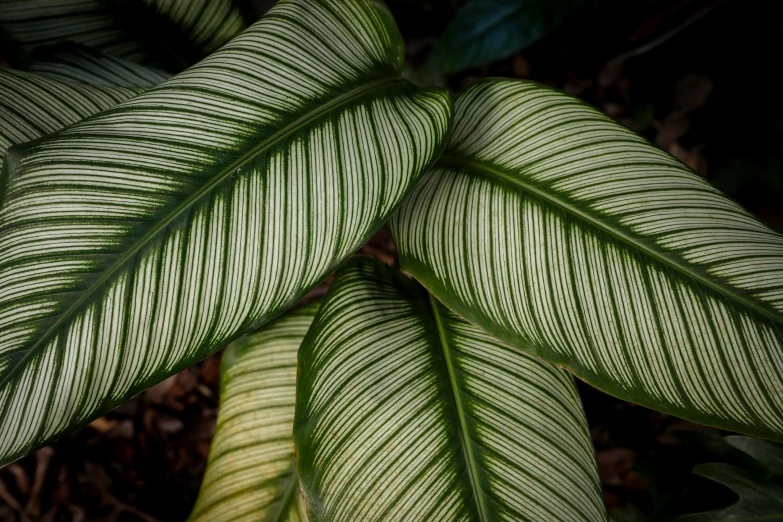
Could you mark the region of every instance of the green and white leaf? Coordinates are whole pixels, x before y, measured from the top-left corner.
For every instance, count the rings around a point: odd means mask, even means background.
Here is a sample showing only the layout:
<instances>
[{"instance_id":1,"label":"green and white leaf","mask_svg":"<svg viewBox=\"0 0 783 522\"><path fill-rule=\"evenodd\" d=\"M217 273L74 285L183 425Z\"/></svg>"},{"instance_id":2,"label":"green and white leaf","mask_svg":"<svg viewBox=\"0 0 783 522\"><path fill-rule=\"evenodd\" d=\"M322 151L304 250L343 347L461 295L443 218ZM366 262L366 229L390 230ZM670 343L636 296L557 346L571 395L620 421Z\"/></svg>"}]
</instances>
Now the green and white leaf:
<instances>
[{"instance_id":1,"label":"green and white leaf","mask_svg":"<svg viewBox=\"0 0 783 522\"><path fill-rule=\"evenodd\" d=\"M374 0L282 0L257 24L204 61L146 93L44 139L9 149L0 220L0 462L11 460L84 423L140 391L213 352L218 347L280 314L318 283L380 227L439 152L452 115L447 92L416 88L399 78L404 46L389 12Z\"/></svg>"},{"instance_id":2,"label":"green and white leaf","mask_svg":"<svg viewBox=\"0 0 783 522\"><path fill-rule=\"evenodd\" d=\"M580 402L570 375L497 340L463 320L431 298L423 288L376 259L354 257L339 272L300 350L294 434L300 480L311 521L495 521L606 520L589 432Z\"/></svg>"},{"instance_id":3,"label":"green and white leaf","mask_svg":"<svg viewBox=\"0 0 783 522\"><path fill-rule=\"evenodd\" d=\"M295 405L297 364L297 351L319 307L320 302L314 302L288 313L257 331L247 335L230 344L223 356L221 368L220 410L207 468L198 499L189 520L193 522L237 522L241 521L308 522L299 488L292 435Z\"/></svg>"},{"instance_id":4,"label":"green and white leaf","mask_svg":"<svg viewBox=\"0 0 783 522\"><path fill-rule=\"evenodd\" d=\"M729 521L742 522L763 521L768 522L780 520L783 513L783 476L782 472L783 452L781 447L766 441L745 437L732 436L725 438L726 442L750 456L763 468L769 469L769 473L764 473L754 468L744 467L723 463L714 463L700 464L694 467L694 473L723 484L735 492L738 497L737 501L721 509L707 512L686 515L676 518L674 522L700 522Z\"/></svg>"},{"instance_id":5,"label":"green and white leaf","mask_svg":"<svg viewBox=\"0 0 783 522\"><path fill-rule=\"evenodd\" d=\"M205 55L210 54L227 43L234 37L246 29L244 17L235 0L143 0L145 4L154 9L157 14L173 23L188 39L191 45Z\"/></svg>"},{"instance_id":6,"label":"green and white leaf","mask_svg":"<svg viewBox=\"0 0 783 522\"><path fill-rule=\"evenodd\" d=\"M107 55L76 44L66 43L37 49L34 55L34 61L25 69L29 72L61 81L84 83L97 86L114 87L152 87L169 79L172 75L161 70Z\"/></svg>"},{"instance_id":7,"label":"green and white leaf","mask_svg":"<svg viewBox=\"0 0 783 522\"><path fill-rule=\"evenodd\" d=\"M206 56L225 44L246 28L242 13L233 0L40 0L3 0L0 16L0 34L6 46L17 50L16 55L22 56L38 47L63 42L74 42L115 57L141 63L160 61L182 67Z\"/></svg>"},{"instance_id":8,"label":"green and white leaf","mask_svg":"<svg viewBox=\"0 0 783 522\"><path fill-rule=\"evenodd\" d=\"M70 41L96 49L110 55L124 58L136 62L145 60L149 53L142 42L129 37L125 29L120 25L111 9L101 0L4 0L0 11L0 34L7 47L18 47L18 54L24 54L39 46L49 45L64 41Z\"/></svg>"},{"instance_id":9,"label":"green and white leaf","mask_svg":"<svg viewBox=\"0 0 783 522\"><path fill-rule=\"evenodd\" d=\"M6 68L0 68L0 165L5 156L6 150L11 146L40 138L95 114L113 107L140 93L143 89L115 88L106 88L72 84Z\"/></svg>"},{"instance_id":10,"label":"green and white leaf","mask_svg":"<svg viewBox=\"0 0 783 522\"><path fill-rule=\"evenodd\" d=\"M698 422L783 441L783 239L673 158L595 110L562 93L528 82L490 79L470 87L456 97L455 128L445 154L391 222L402 266L454 311L503 340L569 369L591 384L621 398Z\"/></svg>"}]
</instances>

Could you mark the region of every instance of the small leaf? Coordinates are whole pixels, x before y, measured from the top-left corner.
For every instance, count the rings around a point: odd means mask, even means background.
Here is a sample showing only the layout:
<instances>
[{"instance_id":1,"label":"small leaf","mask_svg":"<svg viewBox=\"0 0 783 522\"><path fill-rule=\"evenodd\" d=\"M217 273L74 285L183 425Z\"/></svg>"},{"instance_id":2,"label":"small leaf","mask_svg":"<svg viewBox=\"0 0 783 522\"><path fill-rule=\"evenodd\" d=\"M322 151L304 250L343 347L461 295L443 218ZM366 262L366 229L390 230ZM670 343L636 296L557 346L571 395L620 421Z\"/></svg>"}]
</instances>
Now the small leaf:
<instances>
[{"instance_id":1,"label":"small leaf","mask_svg":"<svg viewBox=\"0 0 783 522\"><path fill-rule=\"evenodd\" d=\"M783 440L783 239L679 162L584 103L549 88L523 81L487 80L466 89L455 98L455 125L447 151L390 222L403 270L413 275L450 308L500 339L567 368L591 384L618 397L691 420L776 440Z\"/></svg>"},{"instance_id":2,"label":"small leaf","mask_svg":"<svg viewBox=\"0 0 783 522\"><path fill-rule=\"evenodd\" d=\"M341 268L300 350L294 435L300 479L311 521L379 521L602 520L606 518L590 437L577 392L569 374L502 343L456 316L429 296L424 289L374 258L356 257Z\"/></svg>"},{"instance_id":3,"label":"small leaf","mask_svg":"<svg viewBox=\"0 0 783 522\"><path fill-rule=\"evenodd\" d=\"M0 462L11 460L81 425L285 311L366 241L385 222L440 150L452 116L449 95L441 90L415 88L400 78L404 46L390 13L375 0L281 0L260 22L207 59L161 85L122 104L43 139L10 149L0 211Z\"/></svg>"},{"instance_id":4,"label":"small leaf","mask_svg":"<svg viewBox=\"0 0 783 522\"><path fill-rule=\"evenodd\" d=\"M780 482L774 483L767 478L760 478L758 474L733 465L718 463L709 463L695 466L693 472L725 485L733 490L740 497L738 501L723 509L702 513L686 515L676 518L675 522L712 522L724 520L740 522L771 522L783 519L783 487Z\"/></svg>"},{"instance_id":5,"label":"small leaf","mask_svg":"<svg viewBox=\"0 0 783 522\"><path fill-rule=\"evenodd\" d=\"M586 4L588 0L469 0L456 13L434 46L424 68L430 71L427 79L432 75L432 70L438 70L442 74L449 75L468 68L485 64L513 55L535 42L560 25L564 20Z\"/></svg>"},{"instance_id":6,"label":"small leaf","mask_svg":"<svg viewBox=\"0 0 783 522\"><path fill-rule=\"evenodd\" d=\"M295 461L292 434L295 404L297 351L318 309L319 303L315 302L290 312L266 326L231 343L223 356L221 367L220 410L207 468L196 504L189 522L233 522L241 520L260 520L268 522L307 522L306 516L300 493Z\"/></svg>"}]
</instances>

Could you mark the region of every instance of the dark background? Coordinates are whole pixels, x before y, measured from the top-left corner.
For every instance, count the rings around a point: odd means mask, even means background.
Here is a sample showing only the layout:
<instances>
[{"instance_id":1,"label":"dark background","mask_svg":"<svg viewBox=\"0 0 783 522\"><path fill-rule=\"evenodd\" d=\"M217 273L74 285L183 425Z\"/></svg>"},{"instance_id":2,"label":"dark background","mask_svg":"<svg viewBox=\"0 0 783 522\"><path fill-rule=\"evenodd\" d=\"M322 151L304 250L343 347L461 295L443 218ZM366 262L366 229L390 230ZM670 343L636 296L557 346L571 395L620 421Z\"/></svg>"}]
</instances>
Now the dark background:
<instances>
[{"instance_id":1,"label":"dark background","mask_svg":"<svg viewBox=\"0 0 783 522\"><path fill-rule=\"evenodd\" d=\"M558 87L591 103L678 158L779 231L783 229L781 198L783 191L783 108L780 66L783 60L783 7L781 3L741 0L619 0L600 2L600 8L586 10L519 54L448 78L453 90L489 75L529 79ZM30 456L0 470L0 520L37 521L185 521L197 495L209 448L218 407L219 353L147 391L87 427ZM721 432L617 400L579 383L595 446L608 509L616 522L645 520L656 511L661 521L670 514L717 507L734 501L731 492L689 472L693 464L718 459L709 450ZM418 67L462 0L388 0L407 44L409 67ZM362 251L394 263L394 246L383 229ZM273 1L247 0L247 6L260 15Z\"/></svg>"}]
</instances>

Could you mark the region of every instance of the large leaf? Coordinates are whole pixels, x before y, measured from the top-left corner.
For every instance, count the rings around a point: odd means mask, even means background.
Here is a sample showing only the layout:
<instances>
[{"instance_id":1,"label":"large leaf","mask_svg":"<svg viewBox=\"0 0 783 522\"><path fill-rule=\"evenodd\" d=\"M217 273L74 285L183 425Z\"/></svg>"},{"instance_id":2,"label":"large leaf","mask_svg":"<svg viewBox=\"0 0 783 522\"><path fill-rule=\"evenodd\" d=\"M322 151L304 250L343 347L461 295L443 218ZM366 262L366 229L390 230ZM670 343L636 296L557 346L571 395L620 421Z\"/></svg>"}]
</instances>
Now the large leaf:
<instances>
[{"instance_id":1,"label":"large leaf","mask_svg":"<svg viewBox=\"0 0 783 522\"><path fill-rule=\"evenodd\" d=\"M2 68L0 72L0 165L7 150L11 145L19 144L42 137L104 110L111 108L141 92L141 89L112 89L73 84L40 77L23 72Z\"/></svg>"},{"instance_id":2,"label":"large leaf","mask_svg":"<svg viewBox=\"0 0 783 522\"><path fill-rule=\"evenodd\" d=\"M0 16L0 34L7 48L17 49L13 57L22 57L36 47L68 41L84 45L112 56L123 58L135 62L162 62L173 69L178 69L207 55L226 43L246 28L241 11L232 0L3 0Z\"/></svg>"},{"instance_id":3,"label":"large leaf","mask_svg":"<svg viewBox=\"0 0 783 522\"><path fill-rule=\"evenodd\" d=\"M11 148L6 158L9 170L0 211L0 461L10 460L87 421L286 310L354 251L385 221L440 149L452 110L447 92L417 89L398 77L403 54L403 43L386 8L371 0L283 0L251 29L196 66L130 101L39 141Z\"/></svg>"},{"instance_id":4,"label":"large leaf","mask_svg":"<svg viewBox=\"0 0 783 522\"><path fill-rule=\"evenodd\" d=\"M732 489L738 497L737 501L722 509L701 513L687 515L676 518L676 522L710 522L722 520L739 522L764 521L768 522L781 520L783 516L783 456L783 448L768 442L747 437L732 436L724 439L731 445L751 456L763 468L767 468L770 472L764 473L754 468L744 467L723 463L710 463L697 465L694 469L695 473L720 483Z\"/></svg>"},{"instance_id":5,"label":"large leaf","mask_svg":"<svg viewBox=\"0 0 783 522\"><path fill-rule=\"evenodd\" d=\"M119 58L113 57L73 43L67 43L39 48L34 54L34 61L25 69L30 72L62 81L82 83L99 86L132 87L149 87L157 85L169 79L171 75L161 70L149 67Z\"/></svg>"},{"instance_id":6,"label":"large leaf","mask_svg":"<svg viewBox=\"0 0 783 522\"><path fill-rule=\"evenodd\" d=\"M315 302L286 314L258 331L238 339L228 347L223 357L221 371L220 410L207 468L199 496L190 518L191 522L225 522L250 521L287 522L308 521L299 490L292 435L295 403L297 351L318 309L319 303Z\"/></svg>"},{"instance_id":7,"label":"large leaf","mask_svg":"<svg viewBox=\"0 0 783 522\"><path fill-rule=\"evenodd\" d=\"M528 82L489 80L470 87L457 97L455 127L449 146L437 165L391 222L403 269L416 277L450 308L503 340L570 369L586 381L621 398L699 422L783 441L783 240L683 165L595 110L559 92Z\"/></svg>"},{"instance_id":8,"label":"large leaf","mask_svg":"<svg viewBox=\"0 0 783 522\"><path fill-rule=\"evenodd\" d=\"M340 270L300 350L294 435L300 479L311 521L375 521L604 520L605 514L591 443L578 395L569 374L500 342L461 319L431 298L424 289L374 258L355 258Z\"/></svg>"}]
</instances>

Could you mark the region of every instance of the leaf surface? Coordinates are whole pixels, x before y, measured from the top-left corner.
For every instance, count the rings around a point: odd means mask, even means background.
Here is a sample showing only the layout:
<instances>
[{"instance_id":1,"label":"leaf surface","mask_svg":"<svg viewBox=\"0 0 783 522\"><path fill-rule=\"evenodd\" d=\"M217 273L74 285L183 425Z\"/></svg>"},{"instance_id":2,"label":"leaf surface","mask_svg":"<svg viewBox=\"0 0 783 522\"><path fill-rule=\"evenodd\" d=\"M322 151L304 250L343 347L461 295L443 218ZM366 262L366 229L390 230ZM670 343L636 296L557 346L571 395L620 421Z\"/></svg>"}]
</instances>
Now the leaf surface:
<instances>
[{"instance_id":1,"label":"leaf surface","mask_svg":"<svg viewBox=\"0 0 783 522\"><path fill-rule=\"evenodd\" d=\"M756 469L723 463L708 463L695 466L693 472L720 483L731 489L738 497L737 501L724 508L707 512L686 515L676 518L674 522L711 522L716 521L749 522L770 522L780 520L783 515L783 474L780 473L783 460L783 448L770 442L747 437L731 436L724 439L731 445L747 454L770 472L765 474Z\"/></svg>"},{"instance_id":2,"label":"leaf surface","mask_svg":"<svg viewBox=\"0 0 783 522\"><path fill-rule=\"evenodd\" d=\"M384 521L605 520L605 515L591 442L581 405L571 377L565 372L498 341L441 306L417 284L373 258L356 257L341 268L300 350L294 435L301 483L311 521Z\"/></svg>"},{"instance_id":3,"label":"leaf surface","mask_svg":"<svg viewBox=\"0 0 783 522\"><path fill-rule=\"evenodd\" d=\"M62 81L109 87L151 87L164 82L172 76L164 71L98 52L86 47L71 43L46 46L35 51L33 61L25 70L35 74Z\"/></svg>"},{"instance_id":4,"label":"leaf surface","mask_svg":"<svg viewBox=\"0 0 783 522\"><path fill-rule=\"evenodd\" d=\"M251 331L294 304L380 227L440 150L451 119L450 99L445 91L417 89L398 77L404 48L389 11L373 0L283 0L251 29L202 62L150 91L42 140L10 148L0 216L0 462L13 459L112 408L134 394L202 358L245 332Z\"/></svg>"},{"instance_id":5,"label":"leaf surface","mask_svg":"<svg viewBox=\"0 0 783 522\"><path fill-rule=\"evenodd\" d=\"M140 63L163 61L171 68L178 70L204 57L223 45L246 28L242 13L233 0L3 0L3 7L0 11L0 40L13 52L14 58L22 58L37 47L64 42L80 44L112 56Z\"/></svg>"},{"instance_id":6,"label":"leaf surface","mask_svg":"<svg viewBox=\"0 0 783 522\"><path fill-rule=\"evenodd\" d=\"M569 369L589 383L623 399L698 422L783 441L783 239L676 160L592 108L557 91L528 82L489 79L457 95L454 133L441 159L392 221L392 230L399 249L402 269L412 274L451 309L505 341Z\"/></svg>"},{"instance_id":7,"label":"leaf surface","mask_svg":"<svg viewBox=\"0 0 783 522\"><path fill-rule=\"evenodd\" d=\"M446 75L456 73L468 68L482 65L511 56L537 41L560 25L568 16L573 14L586 4L588 0L469 0L455 14L436 43L425 67Z\"/></svg>"},{"instance_id":8,"label":"leaf surface","mask_svg":"<svg viewBox=\"0 0 783 522\"><path fill-rule=\"evenodd\" d=\"M198 499L189 522L234 522L238 521L293 522L307 522L296 471L292 433L295 405L297 351L319 307L319 302L314 302L287 313L264 327L231 343L223 356L221 368L220 410L207 468Z\"/></svg>"},{"instance_id":9,"label":"leaf surface","mask_svg":"<svg viewBox=\"0 0 783 522\"><path fill-rule=\"evenodd\" d=\"M6 150L11 146L40 138L102 111L113 107L139 94L143 90L126 88L114 89L72 84L2 67L0 71L0 165L5 156Z\"/></svg>"}]
</instances>

